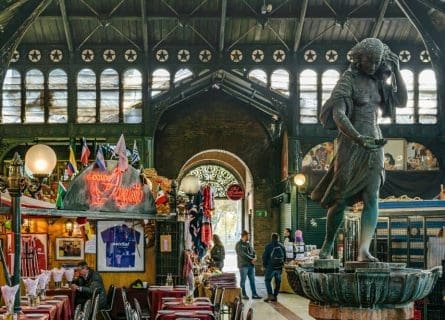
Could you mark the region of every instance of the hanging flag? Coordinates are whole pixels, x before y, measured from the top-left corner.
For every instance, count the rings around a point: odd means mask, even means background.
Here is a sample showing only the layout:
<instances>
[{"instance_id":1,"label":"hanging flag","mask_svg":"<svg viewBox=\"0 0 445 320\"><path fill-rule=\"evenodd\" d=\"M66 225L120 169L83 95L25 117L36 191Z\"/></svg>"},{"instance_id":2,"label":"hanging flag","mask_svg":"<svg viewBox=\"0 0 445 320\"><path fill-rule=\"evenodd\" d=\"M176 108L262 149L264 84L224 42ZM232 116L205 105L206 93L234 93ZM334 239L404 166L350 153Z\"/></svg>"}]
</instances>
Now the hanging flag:
<instances>
[{"instance_id":1,"label":"hanging flag","mask_svg":"<svg viewBox=\"0 0 445 320\"><path fill-rule=\"evenodd\" d=\"M101 171L106 171L106 165L102 149L102 146L99 146L98 149L96 157L95 163Z\"/></svg>"},{"instance_id":2,"label":"hanging flag","mask_svg":"<svg viewBox=\"0 0 445 320\"><path fill-rule=\"evenodd\" d=\"M72 176L78 172L77 167L75 156L74 152L71 146L69 148L70 152L69 156L69 160L67 164L67 170L68 176Z\"/></svg>"},{"instance_id":3,"label":"hanging flag","mask_svg":"<svg viewBox=\"0 0 445 320\"><path fill-rule=\"evenodd\" d=\"M132 154L131 164L133 165L137 164L140 160L140 156L138 150L136 140L134 140L134 144Z\"/></svg>"},{"instance_id":4,"label":"hanging flag","mask_svg":"<svg viewBox=\"0 0 445 320\"><path fill-rule=\"evenodd\" d=\"M91 153L89 149L85 138L83 136L82 141L82 145L81 162L84 166L88 166L88 164L89 158Z\"/></svg>"},{"instance_id":5,"label":"hanging flag","mask_svg":"<svg viewBox=\"0 0 445 320\"><path fill-rule=\"evenodd\" d=\"M122 172L127 170L128 168L128 159L126 153L126 146L123 133L121 135L117 144L114 150L114 156L116 156L119 158L118 167L121 171Z\"/></svg>"},{"instance_id":6,"label":"hanging flag","mask_svg":"<svg viewBox=\"0 0 445 320\"><path fill-rule=\"evenodd\" d=\"M56 204L56 208L58 209L62 209L63 207L63 199L67 191L64 185L59 181L57 193Z\"/></svg>"}]
</instances>

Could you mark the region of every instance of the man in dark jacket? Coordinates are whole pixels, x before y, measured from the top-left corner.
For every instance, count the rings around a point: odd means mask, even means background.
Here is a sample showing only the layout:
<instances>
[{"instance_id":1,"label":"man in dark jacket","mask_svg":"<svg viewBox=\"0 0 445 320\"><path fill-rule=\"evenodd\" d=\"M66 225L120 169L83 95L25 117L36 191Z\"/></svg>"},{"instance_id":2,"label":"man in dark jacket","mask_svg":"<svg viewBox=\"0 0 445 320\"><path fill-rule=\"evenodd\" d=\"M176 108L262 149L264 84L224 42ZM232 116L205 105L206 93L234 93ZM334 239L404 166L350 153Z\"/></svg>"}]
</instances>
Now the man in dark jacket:
<instances>
[{"instance_id":1,"label":"man in dark jacket","mask_svg":"<svg viewBox=\"0 0 445 320\"><path fill-rule=\"evenodd\" d=\"M75 305L81 304L82 305L89 299L91 299L95 290L97 295L99 295L99 309L104 309L107 307L106 296L104 288L103 281L99 273L89 268L88 264L84 261L78 263L77 269L79 276L73 281L72 288L76 292L75 299Z\"/></svg>"},{"instance_id":2,"label":"man in dark jacket","mask_svg":"<svg viewBox=\"0 0 445 320\"><path fill-rule=\"evenodd\" d=\"M249 235L248 231L244 230L241 234L241 239L237 243L235 249L236 249L238 266L240 273L240 284L242 291L242 295L243 299L249 299L245 289L245 284L246 278L248 276L253 299L262 299L257 293L255 283L255 268L254 264L257 260L255 252L249 242Z\"/></svg>"},{"instance_id":3,"label":"man in dark jacket","mask_svg":"<svg viewBox=\"0 0 445 320\"><path fill-rule=\"evenodd\" d=\"M267 302L270 301L277 301L277 296L279 292L281 281L281 275L286 255L286 252L284 246L278 242L278 233L272 233L271 238L271 242L266 245L265 250L262 257L263 262L263 266L265 269L265 283L267 291L268 296L263 300ZM275 281L275 288L273 292L271 282L274 277Z\"/></svg>"}]
</instances>

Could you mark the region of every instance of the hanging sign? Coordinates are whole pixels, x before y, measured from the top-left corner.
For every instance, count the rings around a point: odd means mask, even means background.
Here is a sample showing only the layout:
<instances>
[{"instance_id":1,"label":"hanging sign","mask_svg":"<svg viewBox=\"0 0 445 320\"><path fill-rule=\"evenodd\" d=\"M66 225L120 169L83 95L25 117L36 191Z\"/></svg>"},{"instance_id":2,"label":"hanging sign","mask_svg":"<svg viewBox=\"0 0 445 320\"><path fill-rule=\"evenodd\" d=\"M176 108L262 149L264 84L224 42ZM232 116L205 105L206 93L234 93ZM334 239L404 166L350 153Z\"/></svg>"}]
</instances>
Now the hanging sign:
<instances>
[{"instance_id":1,"label":"hanging sign","mask_svg":"<svg viewBox=\"0 0 445 320\"><path fill-rule=\"evenodd\" d=\"M239 200L244 198L244 191L243 187L239 184L232 184L227 188L226 193L226 195L228 199L233 200Z\"/></svg>"}]
</instances>

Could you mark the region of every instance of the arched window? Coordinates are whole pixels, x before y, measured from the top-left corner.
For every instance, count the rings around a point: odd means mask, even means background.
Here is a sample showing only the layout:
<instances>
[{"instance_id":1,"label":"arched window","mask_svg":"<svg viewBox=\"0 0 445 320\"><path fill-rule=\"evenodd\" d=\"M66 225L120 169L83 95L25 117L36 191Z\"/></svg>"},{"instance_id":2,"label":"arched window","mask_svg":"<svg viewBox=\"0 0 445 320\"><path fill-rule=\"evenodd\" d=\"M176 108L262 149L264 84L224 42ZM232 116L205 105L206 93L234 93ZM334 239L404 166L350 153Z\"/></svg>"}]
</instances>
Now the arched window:
<instances>
[{"instance_id":1,"label":"arched window","mask_svg":"<svg viewBox=\"0 0 445 320\"><path fill-rule=\"evenodd\" d=\"M419 93L418 104L419 122L425 124L435 124L437 121L437 90L436 77L434 71L431 69L426 69L419 73Z\"/></svg>"},{"instance_id":2,"label":"arched window","mask_svg":"<svg viewBox=\"0 0 445 320\"><path fill-rule=\"evenodd\" d=\"M289 96L289 74L286 70L282 69L279 69L274 71L271 75L271 89L273 89L286 96Z\"/></svg>"},{"instance_id":3,"label":"arched window","mask_svg":"<svg viewBox=\"0 0 445 320\"><path fill-rule=\"evenodd\" d=\"M142 123L142 75L140 71L136 69L128 69L123 75L123 103L124 123Z\"/></svg>"},{"instance_id":4,"label":"arched window","mask_svg":"<svg viewBox=\"0 0 445 320\"><path fill-rule=\"evenodd\" d=\"M180 82L186 79L192 78L193 77L193 73L190 69L186 68L181 68L183 69L179 69L175 74L173 82L176 83Z\"/></svg>"},{"instance_id":5,"label":"arched window","mask_svg":"<svg viewBox=\"0 0 445 320\"><path fill-rule=\"evenodd\" d=\"M40 70L36 69L31 69L26 73L25 82L26 95L25 114L25 123L44 123L44 78L43 74Z\"/></svg>"},{"instance_id":6,"label":"arched window","mask_svg":"<svg viewBox=\"0 0 445 320\"><path fill-rule=\"evenodd\" d=\"M96 122L96 76L93 70L89 69L83 69L79 71L77 78L77 123L92 123Z\"/></svg>"},{"instance_id":7,"label":"arched window","mask_svg":"<svg viewBox=\"0 0 445 320\"><path fill-rule=\"evenodd\" d=\"M322 75L322 80L321 78L322 86L322 106L330 96L332 91L338 80L340 76L339 72L333 69L330 69L325 71Z\"/></svg>"},{"instance_id":8,"label":"arched window","mask_svg":"<svg viewBox=\"0 0 445 320\"><path fill-rule=\"evenodd\" d=\"M165 69L158 69L153 72L152 77L152 85L151 96L153 97L161 93L169 90L170 86L170 72Z\"/></svg>"},{"instance_id":9,"label":"arched window","mask_svg":"<svg viewBox=\"0 0 445 320\"><path fill-rule=\"evenodd\" d=\"M252 80L253 81L262 85L267 85L267 76L266 72L260 69L252 69L248 74L248 79Z\"/></svg>"},{"instance_id":10,"label":"arched window","mask_svg":"<svg viewBox=\"0 0 445 320\"><path fill-rule=\"evenodd\" d=\"M299 80L300 92L300 123L317 123L318 121L317 107L318 103L317 96L317 74L314 70L306 69L301 72Z\"/></svg>"},{"instance_id":11,"label":"arched window","mask_svg":"<svg viewBox=\"0 0 445 320\"><path fill-rule=\"evenodd\" d=\"M419 143L413 142L408 142L406 151L407 163L407 170L439 170L439 163L437 157L433 154L431 150Z\"/></svg>"},{"instance_id":12,"label":"arched window","mask_svg":"<svg viewBox=\"0 0 445 320\"><path fill-rule=\"evenodd\" d=\"M116 70L109 68L104 70L101 74L100 79L100 88L101 92L100 101L100 122L105 123L114 123L119 122L119 76Z\"/></svg>"},{"instance_id":13,"label":"arched window","mask_svg":"<svg viewBox=\"0 0 445 320\"><path fill-rule=\"evenodd\" d=\"M415 122L414 113L414 76L413 72L407 69L402 69L400 72L406 86L408 97L407 103L406 107L402 108L396 108L396 123L403 124L411 124Z\"/></svg>"},{"instance_id":14,"label":"arched window","mask_svg":"<svg viewBox=\"0 0 445 320\"><path fill-rule=\"evenodd\" d=\"M48 80L48 87L49 91L48 104L49 114L48 123L67 123L67 119L68 95L67 90L68 86L67 81L67 74L64 70L60 69L54 69L49 73Z\"/></svg>"},{"instance_id":15,"label":"arched window","mask_svg":"<svg viewBox=\"0 0 445 320\"><path fill-rule=\"evenodd\" d=\"M21 123L21 75L17 70L13 69L8 69L6 73L2 88L2 123Z\"/></svg>"}]
</instances>

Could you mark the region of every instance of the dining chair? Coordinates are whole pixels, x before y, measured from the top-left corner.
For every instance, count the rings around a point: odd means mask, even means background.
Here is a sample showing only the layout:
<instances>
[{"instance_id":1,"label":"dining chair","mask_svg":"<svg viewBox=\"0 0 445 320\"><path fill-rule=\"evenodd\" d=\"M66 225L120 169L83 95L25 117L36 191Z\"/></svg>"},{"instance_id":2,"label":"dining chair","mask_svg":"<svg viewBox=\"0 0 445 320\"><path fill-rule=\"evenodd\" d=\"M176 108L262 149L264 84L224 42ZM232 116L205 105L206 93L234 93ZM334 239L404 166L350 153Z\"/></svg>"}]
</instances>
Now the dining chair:
<instances>
[{"instance_id":1,"label":"dining chair","mask_svg":"<svg viewBox=\"0 0 445 320\"><path fill-rule=\"evenodd\" d=\"M93 303L91 299L88 299L85 303L83 307L83 309L84 319L89 320L92 312L92 307L93 307L92 303Z\"/></svg>"},{"instance_id":2,"label":"dining chair","mask_svg":"<svg viewBox=\"0 0 445 320\"><path fill-rule=\"evenodd\" d=\"M246 320L253 320L253 310L251 306L248 310L247 314L246 315Z\"/></svg>"},{"instance_id":3,"label":"dining chair","mask_svg":"<svg viewBox=\"0 0 445 320\"><path fill-rule=\"evenodd\" d=\"M114 285L110 285L107 295L107 308L99 310L102 316L103 319L108 320L112 320L111 315L112 310L114 305L115 298L116 288Z\"/></svg>"},{"instance_id":4,"label":"dining chair","mask_svg":"<svg viewBox=\"0 0 445 320\"><path fill-rule=\"evenodd\" d=\"M96 320L97 318L98 311L99 305L99 295L96 295L96 296L93 301L93 305L91 314L89 318L89 320Z\"/></svg>"},{"instance_id":5,"label":"dining chair","mask_svg":"<svg viewBox=\"0 0 445 320\"><path fill-rule=\"evenodd\" d=\"M146 319L144 320L150 319L150 313L143 313L139 302L135 297L134 299L134 303L135 309L137 312L141 320L142 319Z\"/></svg>"}]
</instances>

